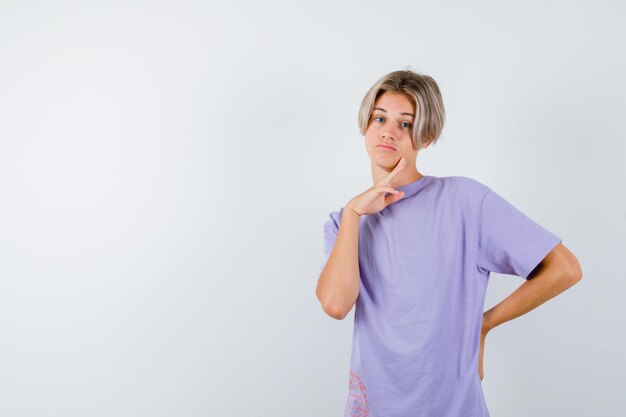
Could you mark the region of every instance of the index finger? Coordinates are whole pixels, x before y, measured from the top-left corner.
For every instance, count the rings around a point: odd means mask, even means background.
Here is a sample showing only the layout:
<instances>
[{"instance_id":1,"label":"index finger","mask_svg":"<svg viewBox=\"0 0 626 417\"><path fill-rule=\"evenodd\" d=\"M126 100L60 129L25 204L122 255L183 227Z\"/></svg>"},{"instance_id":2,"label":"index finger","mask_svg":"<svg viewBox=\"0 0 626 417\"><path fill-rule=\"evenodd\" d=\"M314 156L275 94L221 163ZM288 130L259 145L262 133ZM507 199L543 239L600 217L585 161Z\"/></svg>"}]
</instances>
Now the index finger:
<instances>
[{"instance_id":1,"label":"index finger","mask_svg":"<svg viewBox=\"0 0 626 417\"><path fill-rule=\"evenodd\" d=\"M395 178L401 173L404 168L406 164L406 159L403 155L394 168L379 184L380 185L390 185Z\"/></svg>"}]
</instances>

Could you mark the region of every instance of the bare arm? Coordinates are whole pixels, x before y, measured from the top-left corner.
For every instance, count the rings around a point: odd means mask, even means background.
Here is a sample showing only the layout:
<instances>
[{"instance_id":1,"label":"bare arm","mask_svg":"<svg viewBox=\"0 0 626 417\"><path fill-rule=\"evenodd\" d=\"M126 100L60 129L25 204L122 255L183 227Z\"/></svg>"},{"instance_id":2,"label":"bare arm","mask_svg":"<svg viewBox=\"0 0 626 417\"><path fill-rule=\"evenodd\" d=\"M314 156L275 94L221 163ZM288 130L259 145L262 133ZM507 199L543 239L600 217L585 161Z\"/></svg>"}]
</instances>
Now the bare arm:
<instances>
[{"instance_id":1,"label":"bare arm","mask_svg":"<svg viewBox=\"0 0 626 417\"><path fill-rule=\"evenodd\" d=\"M324 311L330 316L341 321L347 315L356 301L359 293L360 281L358 258L358 241L359 237L358 230L360 216L348 206L343 211L339 229L334 246L324 267L317 284L316 293Z\"/></svg>"},{"instance_id":2,"label":"bare arm","mask_svg":"<svg viewBox=\"0 0 626 417\"><path fill-rule=\"evenodd\" d=\"M556 247L551 250L535 269L531 273L528 280L523 283L510 295L501 302L484 313L480 338L479 371L480 379L483 380L483 358L485 341L487 333L496 326L513 319L526 313L574 285L582 279L582 270L576 257L560 242Z\"/></svg>"},{"instance_id":3,"label":"bare arm","mask_svg":"<svg viewBox=\"0 0 626 417\"><path fill-rule=\"evenodd\" d=\"M338 233L332 250L318 280L316 291L316 295L325 313L336 319L341 320L347 316L358 298L360 286L359 260L358 255L359 229L359 219L361 215L373 214L398 201L403 197L404 193L394 189L392 185L406 165L406 159L402 156L393 171L377 184L350 200L346 205L342 213ZM384 193L390 193L387 197Z\"/></svg>"},{"instance_id":4,"label":"bare arm","mask_svg":"<svg viewBox=\"0 0 626 417\"><path fill-rule=\"evenodd\" d=\"M503 323L526 313L574 285L582 279L582 271L576 257L560 242L542 261L533 271L530 278L519 286L515 291L501 302L483 314L483 321L482 330L484 334L493 328Z\"/></svg>"}]
</instances>

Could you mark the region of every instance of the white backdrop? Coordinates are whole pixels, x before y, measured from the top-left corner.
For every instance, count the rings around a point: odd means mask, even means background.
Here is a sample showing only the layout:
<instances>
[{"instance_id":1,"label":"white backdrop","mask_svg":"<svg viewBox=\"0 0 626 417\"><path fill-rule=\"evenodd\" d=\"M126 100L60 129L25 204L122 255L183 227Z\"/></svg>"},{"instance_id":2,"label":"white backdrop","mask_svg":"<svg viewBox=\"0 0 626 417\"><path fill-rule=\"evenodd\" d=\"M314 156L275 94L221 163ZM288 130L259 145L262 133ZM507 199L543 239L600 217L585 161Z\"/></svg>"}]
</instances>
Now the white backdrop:
<instances>
[{"instance_id":1,"label":"white backdrop","mask_svg":"<svg viewBox=\"0 0 626 417\"><path fill-rule=\"evenodd\" d=\"M353 312L342 322L325 316L314 294L322 259L322 225L330 213L372 184L369 162L355 119L363 94L382 74L407 67L432 76L440 85L448 114L441 141L418 155L418 171L430 176L466 175L485 183L543 226L560 236L582 265L583 281L532 311L491 331L485 345L483 390L492 416L622 416L626 411L621 395L625 361L626 177L624 18L626 9L622 1L511 2L276 2L124 1L0 1L0 415L4 417L283 416L287 417L340 416L346 399ZM520 277L492 274L485 309L497 304L523 282Z\"/></svg>"}]
</instances>

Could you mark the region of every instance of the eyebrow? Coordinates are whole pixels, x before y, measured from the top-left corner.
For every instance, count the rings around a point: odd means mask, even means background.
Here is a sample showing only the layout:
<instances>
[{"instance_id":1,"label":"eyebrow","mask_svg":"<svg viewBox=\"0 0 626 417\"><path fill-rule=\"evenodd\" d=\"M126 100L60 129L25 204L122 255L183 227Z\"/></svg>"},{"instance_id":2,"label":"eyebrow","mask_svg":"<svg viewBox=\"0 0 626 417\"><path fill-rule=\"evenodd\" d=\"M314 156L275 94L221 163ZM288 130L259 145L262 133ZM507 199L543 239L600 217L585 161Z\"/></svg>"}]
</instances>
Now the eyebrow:
<instances>
[{"instance_id":1,"label":"eyebrow","mask_svg":"<svg viewBox=\"0 0 626 417\"><path fill-rule=\"evenodd\" d=\"M415 117L415 115L411 113L405 112L404 112L400 114L405 115L412 116L414 119ZM377 107L375 107L374 110L379 110L384 112L388 112L385 109Z\"/></svg>"}]
</instances>

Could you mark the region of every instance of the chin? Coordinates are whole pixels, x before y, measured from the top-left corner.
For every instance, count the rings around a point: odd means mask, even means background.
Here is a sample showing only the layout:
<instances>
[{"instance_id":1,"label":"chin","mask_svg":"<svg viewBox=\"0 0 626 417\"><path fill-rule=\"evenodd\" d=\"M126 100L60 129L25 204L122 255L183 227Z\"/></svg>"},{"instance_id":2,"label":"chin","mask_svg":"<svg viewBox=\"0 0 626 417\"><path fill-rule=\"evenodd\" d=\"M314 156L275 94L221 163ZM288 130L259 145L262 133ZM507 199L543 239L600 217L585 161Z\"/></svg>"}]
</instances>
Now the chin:
<instances>
[{"instance_id":1,"label":"chin","mask_svg":"<svg viewBox=\"0 0 626 417\"><path fill-rule=\"evenodd\" d=\"M373 164L385 169L390 170L388 169L393 169L397 164L401 156L397 155L387 155L385 156L378 156L372 159Z\"/></svg>"}]
</instances>

